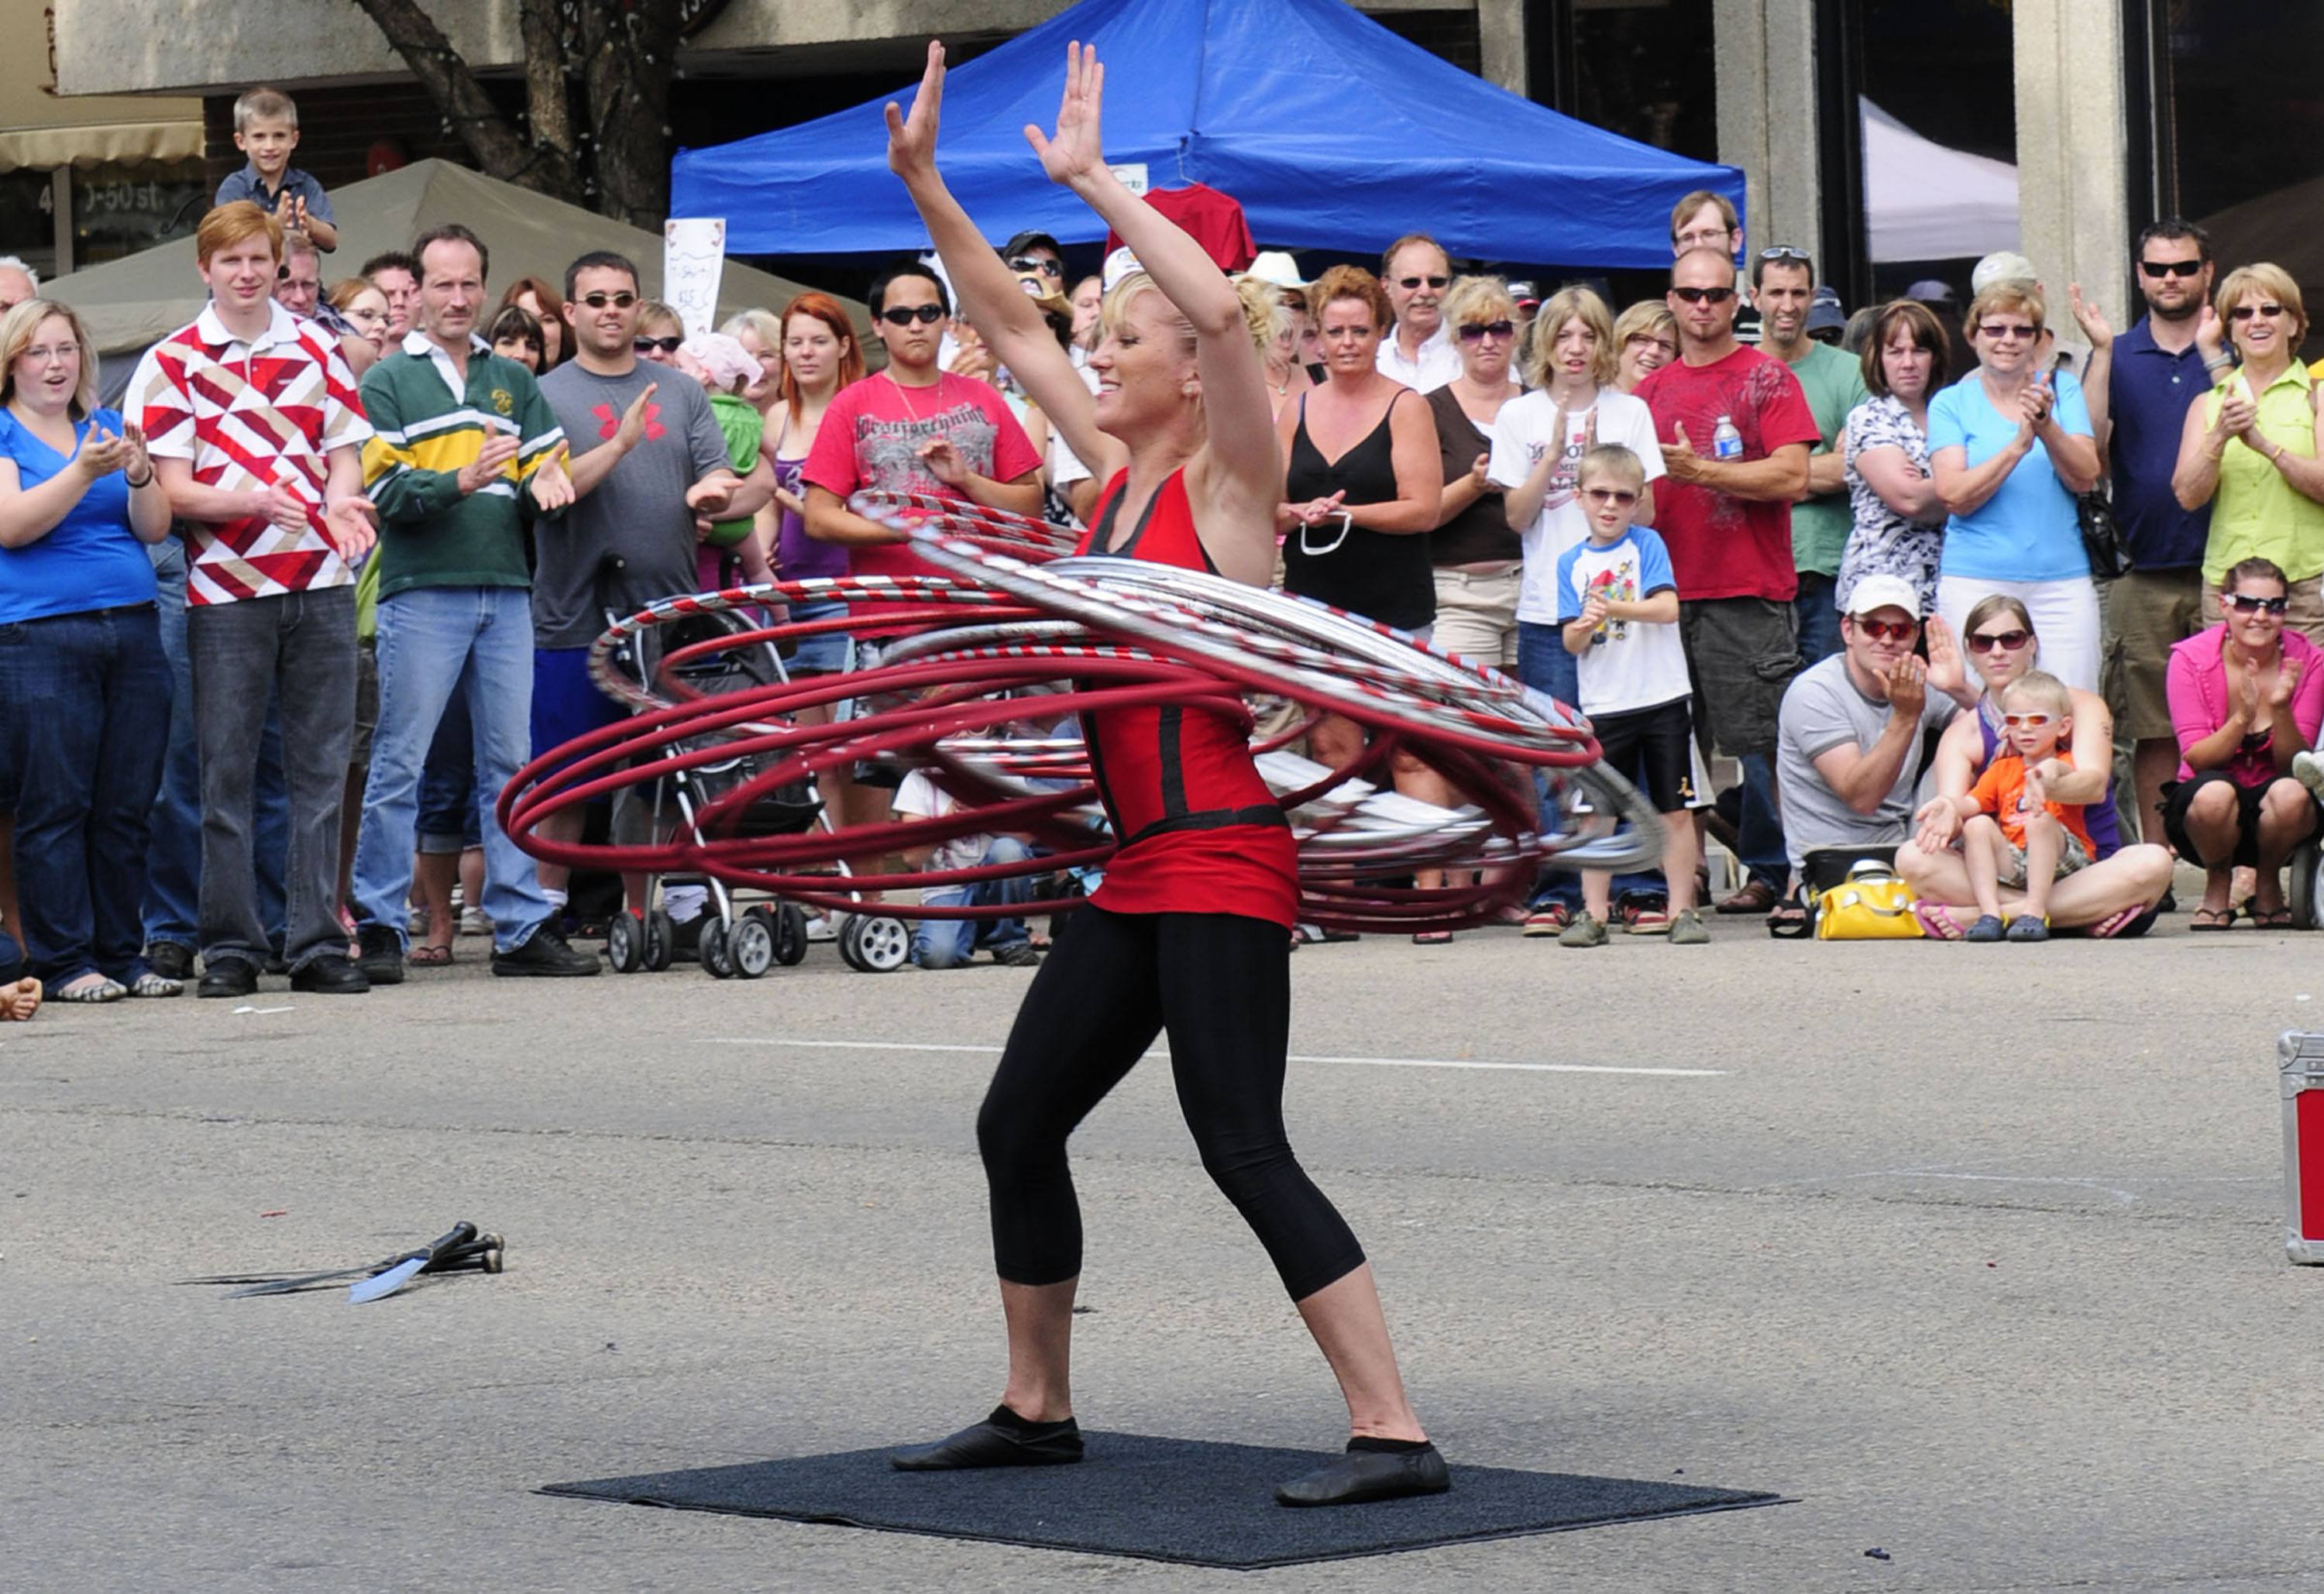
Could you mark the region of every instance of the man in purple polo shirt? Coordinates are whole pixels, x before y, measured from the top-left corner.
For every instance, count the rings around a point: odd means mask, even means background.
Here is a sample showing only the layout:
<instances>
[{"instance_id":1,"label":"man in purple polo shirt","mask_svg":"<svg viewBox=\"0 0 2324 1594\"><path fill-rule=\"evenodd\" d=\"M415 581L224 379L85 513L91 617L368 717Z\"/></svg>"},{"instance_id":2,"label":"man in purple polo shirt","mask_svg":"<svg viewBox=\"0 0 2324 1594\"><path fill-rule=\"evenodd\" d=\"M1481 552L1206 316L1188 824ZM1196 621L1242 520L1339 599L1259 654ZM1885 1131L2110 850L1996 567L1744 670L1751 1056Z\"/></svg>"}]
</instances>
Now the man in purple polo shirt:
<instances>
[{"instance_id":1,"label":"man in purple polo shirt","mask_svg":"<svg viewBox=\"0 0 2324 1594\"><path fill-rule=\"evenodd\" d=\"M2105 616L2107 696L2116 713L2116 736L2132 742L2139 838L2161 840L2161 787L2175 774L2180 754L2163 689L2172 646L2200 629L2200 572L2210 514L2209 504L2190 512L2180 506L2171 485L2188 408L2209 391L2229 360L2210 300L2213 270L2210 241L2201 227L2172 217L2148 226L2138 238L2136 281L2149 312L2128 331L2115 336L2099 308L2083 300L2077 284L2070 292L2071 308L2094 350L2083 384L2100 454L2109 462L2113 509L2134 568L2108 589Z\"/></svg>"}]
</instances>

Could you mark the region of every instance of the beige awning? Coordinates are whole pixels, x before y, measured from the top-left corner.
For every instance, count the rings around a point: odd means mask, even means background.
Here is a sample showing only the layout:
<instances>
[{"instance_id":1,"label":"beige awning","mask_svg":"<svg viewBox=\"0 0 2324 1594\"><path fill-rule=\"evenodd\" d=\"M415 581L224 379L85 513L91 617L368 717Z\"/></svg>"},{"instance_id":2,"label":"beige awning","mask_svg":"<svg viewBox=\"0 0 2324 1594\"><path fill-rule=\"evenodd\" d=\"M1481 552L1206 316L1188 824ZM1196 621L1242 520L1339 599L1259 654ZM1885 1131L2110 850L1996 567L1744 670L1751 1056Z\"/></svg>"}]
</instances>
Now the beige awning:
<instances>
[{"instance_id":1,"label":"beige awning","mask_svg":"<svg viewBox=\"0 0 2324 1594\"><path fill-rule=\"evenodd\" d=\"M201 160L205 152L204 128L196 121L108 124L0 131L0 174L23 169L46 170L68 165L85 169L108 163L149 161L173 162Z\"/></svg>"}]
</instances>

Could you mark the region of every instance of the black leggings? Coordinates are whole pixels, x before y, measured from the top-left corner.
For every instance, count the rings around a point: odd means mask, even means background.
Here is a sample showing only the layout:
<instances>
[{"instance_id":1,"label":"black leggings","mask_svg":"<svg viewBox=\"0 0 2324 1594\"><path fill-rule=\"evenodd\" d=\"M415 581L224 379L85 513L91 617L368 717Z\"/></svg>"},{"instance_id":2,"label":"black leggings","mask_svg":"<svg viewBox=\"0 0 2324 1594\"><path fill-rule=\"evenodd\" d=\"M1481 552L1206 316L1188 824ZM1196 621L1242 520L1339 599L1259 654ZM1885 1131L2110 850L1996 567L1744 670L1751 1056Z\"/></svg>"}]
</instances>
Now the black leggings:
<instances>
[{"instance_id":1,"label":"black leggings","mask_svg":"<svg viewBox=\"0 0 2324 1594\"><path fill-rule=\"evenodd\" d=\"M1031 985L977 1119L978 1140L989 1183L997 1271L1005 1281L1037 1286L1074 1278L1082 1268L1083 1230L1065 1154L1069 1134L1167 1028L1180 1106L1207 1171L1259 1238L1295 1302L1316 1292L1363 1264L1363 1252L1348 1225L1296 1161L1280 1115L1288 1030L1288 937L1280 926L1238 915L1123 915L1088 906L1078 911Z\"/></svg>"}]
</instances>

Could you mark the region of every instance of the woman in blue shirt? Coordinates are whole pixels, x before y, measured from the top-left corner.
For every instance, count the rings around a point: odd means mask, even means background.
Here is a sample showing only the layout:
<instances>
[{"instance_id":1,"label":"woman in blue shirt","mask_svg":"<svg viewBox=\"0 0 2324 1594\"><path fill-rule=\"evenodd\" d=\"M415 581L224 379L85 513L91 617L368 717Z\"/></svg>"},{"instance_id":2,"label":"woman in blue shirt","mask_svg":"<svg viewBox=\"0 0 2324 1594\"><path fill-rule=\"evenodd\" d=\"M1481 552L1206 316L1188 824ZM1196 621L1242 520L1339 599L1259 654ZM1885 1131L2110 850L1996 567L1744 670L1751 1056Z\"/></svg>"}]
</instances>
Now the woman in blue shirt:
<instances>
[{"instance_id":1,"label":"woman in blue shirt","mask_svg":"<svg viewBox=\"0 0 2324 1594\"><path fill-rule=\"evenodd\" d=\"M2045 370L2044 303L2037 287L2007 280L1989 285L1972 303L1965 328L1978 367L1932 399L1928 410L1927 440L1932 478L1948 514L1937 589L1939 613L1959 631L1972 606L1996 593L2017 598L2028 610L2043 641L2048 668L2070 687L2094 693L2099 688L2100 632L2097 594L2080 534L2075 497L2096 485L2100 464L2081 388L2070 374Z\"/></svg>"},{"instance_id":2,"label":"woman in blue shirt","mask_svg":"<svg viewBox=\"0 0 2324 1594\"><path fill-rule=\"evenodd\" d=\"M143 961L141 910L146 879L147 827L167 740L171 681L160 646L152 567L144 547L169 535L171 514L138 430L96 403L96 363L78 317L63 304L34 298L0 318L0 771L13 771L16 814L14 848L25 951L32 972L58 1000L86 1002L178 995L182 986L155 975Z\"/></svg>"}]
</instances>

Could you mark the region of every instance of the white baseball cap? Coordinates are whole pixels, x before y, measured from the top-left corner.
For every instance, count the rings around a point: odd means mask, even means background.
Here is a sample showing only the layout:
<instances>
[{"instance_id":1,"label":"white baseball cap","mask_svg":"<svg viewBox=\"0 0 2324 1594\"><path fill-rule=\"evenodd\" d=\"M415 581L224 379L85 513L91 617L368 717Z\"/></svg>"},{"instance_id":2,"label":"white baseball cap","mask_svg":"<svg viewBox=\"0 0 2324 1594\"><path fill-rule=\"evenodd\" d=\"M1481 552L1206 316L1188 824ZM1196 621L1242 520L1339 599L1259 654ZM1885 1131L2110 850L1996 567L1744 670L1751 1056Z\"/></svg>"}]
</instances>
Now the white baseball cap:
<instances>
[{"instance_id":1,"label":"white baseball cap","mask_svg":"<svg viewBox=\"0 0 2324 1594\"><path fill-rule=\"evenodd\" d=\"M1903 577L1891 575L1871 575L1860 578L1854 586L1844 612L1850 616L1864 616L1883 608L1898 608L1917 620L1923 615L1920 594L1914 584Z\"/></svg>"},{"instance_id":2,"label":"white baseball cap","mask_svg":"<svg viewBox=\"0 0 2324 1594\"><path fill-rule=\"evenodd\" d=\"M1113 249L1105 258L1102 269L1101 279L1103 290L1109 292L1127 277L1142 270L1136 255L1128 246Z\"/></svg>"},{"instance_id":3,"label":"white baseball cap","mask_svg":"<svg viewBox=\"0 0 2324 1594\"><path fill-rule=\"evenodd\" d=\"M1980 294L1989 286L1997 281L2018 281L2034 282L2038 280L2038 272L2032 262L2024 254L2013 251L2002 251L1986 255L1973 269L1970 279L1971 295Z\"/></svg>"},{"instance_id":4,"label":"white baseball cap","mask_svg":"<svg viewBox=\"0 0 2324 1594\"><path fill-rule=\"evenodd\" d=\"M1296 262L1289 253L1282 251L1262 251L1255 256L1244 274L1264 281L1281 288L1300 289L1310 284L1299 275Z\"/></svg>"}]
</instances>

